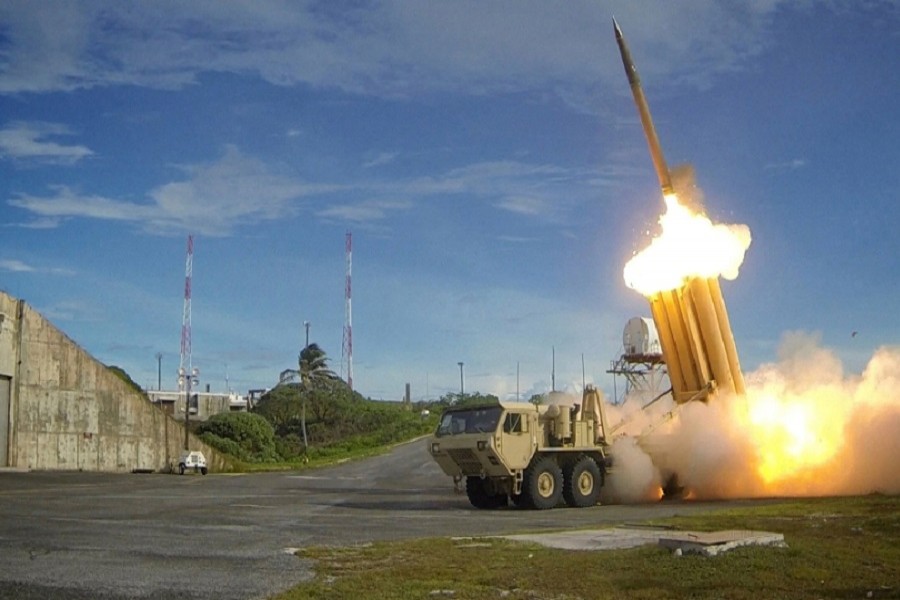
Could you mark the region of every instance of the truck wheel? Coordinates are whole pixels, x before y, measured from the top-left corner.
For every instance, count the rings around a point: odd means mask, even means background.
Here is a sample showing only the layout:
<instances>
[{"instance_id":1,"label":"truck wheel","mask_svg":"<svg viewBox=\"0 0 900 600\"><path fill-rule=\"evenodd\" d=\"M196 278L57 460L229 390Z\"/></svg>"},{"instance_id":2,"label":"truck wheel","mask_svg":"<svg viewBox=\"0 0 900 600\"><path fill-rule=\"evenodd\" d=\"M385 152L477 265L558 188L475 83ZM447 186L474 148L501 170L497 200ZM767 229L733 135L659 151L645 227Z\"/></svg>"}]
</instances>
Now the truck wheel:
<instances>
[{"instance_id":1,"label":"truck wheel","mask_svg":"<svg viewBox=\"0 0 900 600\"><path fill-rule=\"evenodd\" d=\"M585 456L565 468L564 479L563 496L567 504L572 507L582 508L596 505L600 494L602 483L602 477L597 463L590 456Z\"/></svg>"},{"instance_id":2,"label":"truck wheel","mask_svg":"<svg viewBox=\"0 0 900 600\"><path fill-rule=\"evenodd\" d=\"M562 494L563 482L562 472L556 462L550 457L544 456L536 459L525 471L522 494L530 507L541 510L555 507L559 502Z\"/></svg>"},{"instance_id":3,"label":"truck wheel","mask_svg":"<svg viewBox=\"0 0 900 600\"><path fill-rule=\"evenodd\" d=\"M201 467L200 470L201 474L205 476L208 472L208 468L206 467Z\"/></svg>"},{"instance_id":4,"label":"truck wheel","mask_svg":"<svg viewBox=\"0 0 900 600\"><path fill-rule=\"evenodd\" d=\"M179 468L180 475L183 475L185 471L185 465L180 463Z\"/></svg>"},{"instance_id":5,"label":"truck wheel","mask_svg":"<svg viewBox=\"0 0 900 600\"><path fill-rule=\"evenodd\" d=\"M481 509L494 509L506 506L507 500L506 494L494 494L488 485L488 481L477 476L468 476L466 479L466 492L469 500L473 507Z\"/></svg>"}]
</instances>

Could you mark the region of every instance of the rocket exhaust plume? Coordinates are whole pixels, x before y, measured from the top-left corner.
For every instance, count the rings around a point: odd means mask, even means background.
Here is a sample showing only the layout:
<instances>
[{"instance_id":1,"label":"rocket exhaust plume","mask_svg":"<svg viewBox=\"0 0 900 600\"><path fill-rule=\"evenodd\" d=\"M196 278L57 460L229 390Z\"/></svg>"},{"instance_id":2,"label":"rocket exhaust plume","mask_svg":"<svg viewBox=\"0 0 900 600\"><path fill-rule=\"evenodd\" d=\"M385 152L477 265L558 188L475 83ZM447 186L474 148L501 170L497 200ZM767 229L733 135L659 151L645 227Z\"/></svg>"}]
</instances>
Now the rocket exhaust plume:
<instances>
[{"instance_id":1,"label":"rocket exhaust plume","mask_svg":"<svg viewBox=\"0 0 900 600\"><path fill-rule=\"evenodd\" d=\"M669 173L632 58L619 25L614 21L616 38L665 201L666 211L660 218L661 233L626 264L623 274L627 284L649 299L673 390L673 399L653 405L657 413L630 420L625 439L613 444L618 468L609 476L610 491L617 501L654 500L660 498L660 485L675 472L688 498L710 498L797 495L859 494L872 492L900 493L900 471L895 464L900 452L900 346L884 346L875 352L861 376L844 376L841 363L833 351L821 347L816 336L795 332L785 335L779 362L763 365L743 379L718 282L720 277L735 279L752 238L746 225L717 224L701 212ZM609 408L612 423L624 418L630 404Z\"/></svg>"}]
</instances>

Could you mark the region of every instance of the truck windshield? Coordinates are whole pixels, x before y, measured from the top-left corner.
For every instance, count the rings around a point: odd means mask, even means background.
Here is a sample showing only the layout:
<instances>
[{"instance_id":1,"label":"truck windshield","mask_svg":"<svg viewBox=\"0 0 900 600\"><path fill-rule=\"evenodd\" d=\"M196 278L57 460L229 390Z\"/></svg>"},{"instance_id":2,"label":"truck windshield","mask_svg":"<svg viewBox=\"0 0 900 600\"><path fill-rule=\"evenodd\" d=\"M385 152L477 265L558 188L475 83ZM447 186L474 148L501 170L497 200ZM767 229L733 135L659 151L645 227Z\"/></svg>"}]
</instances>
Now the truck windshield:
<instances>
[{"instance_id":1,"label":"truck windshield","mask_svg":"<svg viewBox=\"0 0 900 600\"><path fill-rule=\"evenodd\" d=\"M499 422L503 409L499 406L494 407L478 408L448 412L444 414L436 434L438 436L456 435L466 433L487 433L495 431Z\"/></svg>"}]
</instances>

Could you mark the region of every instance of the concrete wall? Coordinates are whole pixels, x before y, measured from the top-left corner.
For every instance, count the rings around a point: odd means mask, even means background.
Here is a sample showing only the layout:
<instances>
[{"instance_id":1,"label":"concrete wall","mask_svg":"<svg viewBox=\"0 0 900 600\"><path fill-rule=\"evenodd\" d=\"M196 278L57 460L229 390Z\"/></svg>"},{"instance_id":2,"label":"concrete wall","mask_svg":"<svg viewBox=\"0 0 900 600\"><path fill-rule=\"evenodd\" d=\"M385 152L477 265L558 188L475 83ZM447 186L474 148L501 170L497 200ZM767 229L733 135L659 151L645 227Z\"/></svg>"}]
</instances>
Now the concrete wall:
<instances>
[{"instance_id":1,"label":"concrete wall","mask_svg":"<svg viewBox=\"0 0 900 600\"><path fill-rule=\"evenodd\" d=\"M9 379L9 407L7 415L0 414L0 431L7 424L7 466L43 470L131 471L137 469L167 470L176 463L183 447L184 431L182 426L92 357L42 316L22 301L0 292L0 378ZM204 451L212 471L230 470L227 458L191 436L191 449Z\"/></svg>"}]
</instances>

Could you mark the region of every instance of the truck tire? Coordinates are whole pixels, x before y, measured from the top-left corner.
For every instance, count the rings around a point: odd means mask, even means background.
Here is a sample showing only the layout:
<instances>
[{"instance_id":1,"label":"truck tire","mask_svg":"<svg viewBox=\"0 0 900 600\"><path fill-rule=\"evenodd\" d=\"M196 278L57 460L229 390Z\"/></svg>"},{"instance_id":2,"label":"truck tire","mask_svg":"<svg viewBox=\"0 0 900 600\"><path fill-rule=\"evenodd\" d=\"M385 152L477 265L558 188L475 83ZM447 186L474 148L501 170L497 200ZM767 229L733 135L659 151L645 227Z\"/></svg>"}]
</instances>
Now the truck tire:
<instances>
[{"instance_id":1,"label":"truck tire","mask_svg":"<svg viewBox=\"0 0 900 600\"><path fill-rule=\"evenodd\" d=\"M179 471L180 475L184 475L185 470L185 466L183 463L179 465Z\"/></svg>"},{"instance_id":2,"label":"truck tire","mask_svg":"<svg viewBox=\"0 0 900 600\"><path fill-rule=\"evenodd\" d=\"M469 500L473 507L481 509L494 509L506 506L507 502L507 498L506 494L495 494L490 488L487 480L477 476L468 476L466 479L466 492Z\"/></svg>"},{"instance_id":3,"label":"truck tire","mask_svg":"<svg viewBox=\"0 0 900 600\"><path fill-rule=\"evenodd\" d=\"M568 506L579 508L583 508L597 505L602 485L602 476L598 465L590 456L583 456L575 462L568 465L564 471L563 496Z\"/></svg>"},{"instance_id":4,"label":"truck tire","mask_svg":"<svg viewBox=\"0 0 900 600\"><path fill-rule=\"evenodd\" d=\"M563 479L561 469L552 457L544 456L535 458L531 465L525 470L522 495L530 507L540 510L552 508L559 504L563 489Z\"/></svg>"}]
</instances>

